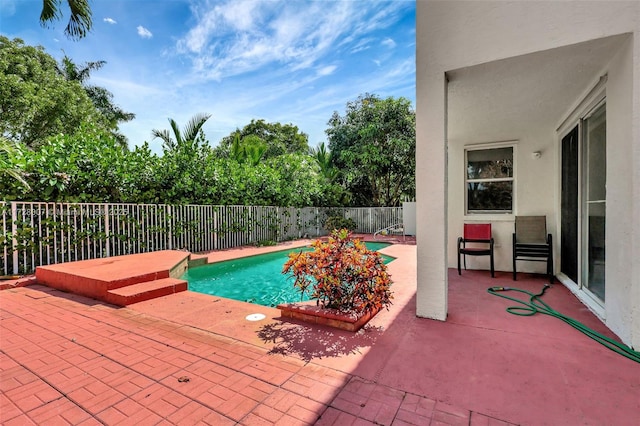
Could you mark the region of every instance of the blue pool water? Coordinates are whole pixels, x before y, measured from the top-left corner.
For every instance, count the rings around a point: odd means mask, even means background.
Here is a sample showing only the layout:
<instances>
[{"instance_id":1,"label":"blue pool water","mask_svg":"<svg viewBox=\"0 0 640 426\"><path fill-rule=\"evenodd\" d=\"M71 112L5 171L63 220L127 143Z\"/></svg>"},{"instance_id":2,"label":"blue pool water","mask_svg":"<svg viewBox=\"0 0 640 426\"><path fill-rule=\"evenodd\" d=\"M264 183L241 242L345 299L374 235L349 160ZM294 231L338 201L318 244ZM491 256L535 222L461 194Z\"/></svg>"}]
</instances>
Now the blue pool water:
<instances>
[{"instance_id":1,"label":"blue pool water","mask_svg":"<svg viewBox=\"0 0 640 426\"><path fill-rule=\"evenodd\" d=\"M288 258L288 254L293 251L299 252L301 248L294 250L287 250L215 263L189 269L181 278L188 282L189 290L202 293L268 306L275 306L281 303L289 303L301 301L300 293L293 286L294 278L289 278L281 273L284 264ZM366 242L367 247L371 250L378 250L390 244L386 243ZM383 255L385 263L389 263L393 257ZM303 300L309 300L306 296Z\"/></svg>"}]
</instances>

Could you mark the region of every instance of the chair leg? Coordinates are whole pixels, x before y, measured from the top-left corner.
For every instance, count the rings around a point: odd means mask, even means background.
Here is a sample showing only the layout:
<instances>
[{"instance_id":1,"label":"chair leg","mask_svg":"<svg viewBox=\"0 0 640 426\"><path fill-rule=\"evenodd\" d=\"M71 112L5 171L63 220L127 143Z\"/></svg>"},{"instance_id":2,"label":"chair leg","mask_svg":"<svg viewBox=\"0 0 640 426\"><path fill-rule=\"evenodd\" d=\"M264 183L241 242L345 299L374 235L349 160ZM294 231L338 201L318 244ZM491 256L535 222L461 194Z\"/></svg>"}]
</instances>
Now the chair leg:
<instances>
[{"instance_id":1,"label":"chair leg","mask_svg":"<svg viewBox=\"0 0 640 426\"><path fill-rule=\"evenodd\" d=\"M512 262L513 280L516 281L516 236L514 232L512 235L512 254L513 254L512 258Z\"/></svg>"},{"instance_id":2,"label":"chair leg","mask_svg":"<svg viewBox=\"0 0 640 426\"><path fill-rule=\"evenodd\" d=\"M460 255L460 251L458 251L457 258L457 264L458 274L461 275L461 270Z\"/></svg>"},{"instance_id":3,"label":"chair leg","mask_svg":"<svg viewBox=\"0 0 640 426\"><path fill-rule=\"evenodd\" d=\"M490 265L491 277L493 278L495 277L494 272L494 257L492 252L490 255Z\"/></svg>"}]
</instances>

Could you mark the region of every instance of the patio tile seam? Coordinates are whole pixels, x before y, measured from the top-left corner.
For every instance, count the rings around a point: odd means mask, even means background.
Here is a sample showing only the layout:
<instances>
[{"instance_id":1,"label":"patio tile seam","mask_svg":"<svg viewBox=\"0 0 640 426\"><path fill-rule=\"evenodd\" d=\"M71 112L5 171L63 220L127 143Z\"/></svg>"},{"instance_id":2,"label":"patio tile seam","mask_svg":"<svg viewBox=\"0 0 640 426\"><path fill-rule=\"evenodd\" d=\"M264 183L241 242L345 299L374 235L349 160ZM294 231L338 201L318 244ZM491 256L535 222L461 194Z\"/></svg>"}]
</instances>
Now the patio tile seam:
<instances>
[{"instance_id":1,"label":"patio tile seam","mask_svg":"<svg viewBox=\"0 0 640 426\"><path fill-rule=\"evenodd\" d=\"M131 399L131 396L123 395L123 398L104 409L94 413L90 411L68 394L46 380L43 376L38 374L34 371L9 354L5 353L11 360L32 374L60 394L61 396L55 400L49 401L31 409L27 412L20 410L23 414L31 418L28 414L33 410L41 408L52 402L56 401L63 398L70 402L80 409L93 419L103 424L104 423L99 416L117 404L126 400ZM165 385L161 380L165 380L168 376L161 379L156 379L142 372L135 370L130 366L112 358L76 341L76 344L100 356L109 361L121 366L126 369L133 372L138 375L148 379L155 384L167 389L189 399L211 411L216 413L234 422L238 421L226 415L198 398L190 396L185 393ZM183 353L187 353L195 356L200 360L205 360L216 363L203 357L198 356L174 347L170 347L174 350L177 350ZM251 376L238 369L231 369L235 372L246 375L260 381L268 384L269 383L256 377ZM45 327L44 325L38 324L49 332L64 338L61 334ZM256 401L256 405L261 404L268 395L260 401ZM35 325L34 322L23 318L23 320ZM96 380L102 382L99 378L92 376ZM130 333L123 329L117 329ZM163 419L167 420L164 416ZM12 418L20 416L18 415Z\"/></svg>"},{"instance_id":2,"label":"patio tile seam","mask_svg":"<svg viewBox=\"0 0 640 426\"><path fill-rule=\"evenodd\" d=\"M198 361L206 361L229 369L233 371L274 387L292 392L290 389L286 389L285 385L291 381L304 367L304 365L299 366L297 370L291 373L291 377L280 385L274 384L252 374L245 372L243 368L228 366L205 357L174 346L169 346L164 342L151 338L140 333L125 329L107 321L105 318L101 318L100 322L105 325L127 334L138 336L150 341L166 345L173 350L196 357ZM143 372L137 370L126 364L96 350L91 347L76 340L74 343L95 354L155 383L188 398L214 412L234 421L238 421L233 419L197 398L175 389L169 387L161 381L166 379L171 376L166 376L161 379L157 379ZM32 320L23 318L22 320L44 328L49 332L62 338L67 339L61 333L46 326L46 324L37 324ZM268 351L261 347L254 345L235 339L230 339L225 336L221 336L239 344L246 345L257 349L267 355ZM187 325L180 324L182 328L199 330L215 337L219 337L219 335L208 330L198 328ZM92 414L85 409L77 402L65 394L56 389L73 403L77 405L94 418L100 413ZM348 379L330 400L333 401L337 395L348 382ZM78 315L92 320L96 320L93 316L76 313ZM256 406L263 403L268 397L268 395L256 402ZM326 367L313 363L315 365L334 371L339 371L334 369ZM157 321L165 321L172 322L164 319L152 317ZM302 397L306 397L306 395L294 392ZM203 344L197 340L194 340L194 343ZM44 380L41 376L35 375L40 379ZM123 400L131 397L125 396ZM56 303L50 303L59 307ZM349 375L349 379L353 376ZM16 361L13 357L12 360Z\"/></svg>"},{"instance_id":3,"label":"patio tile seam","mask_svg":"<svg viewBox=\"0 0 640 426\"><path fill-rule=\"evenodd\" d=\"M316 413L316 419L314 424L321 420L322 416L332 407L332 403L337 399L340 394L347 386L351 380L357 376L345 372L347 376L341 386L336 388L330 400L324 402L314 399L306 393L296 391L286 386L290 382L296 384L292 381L297 375L293 375L279 386L274 386L279 390L293 394L303 398L307 398L318 403L323 405L324 409L320 412ZM246 414L243 418L238 421L238 424L245 424L244 421L250 421L252 417L256 415L253 410ZM256 407L256 408L266 403L275 392L270 395L267 395ZM274 408L285 416L289 415L290 408L285 412L278 409ZM334 371L339 371L335 369L314 364L314 365Z\"/></svg>"},{"instance_id":4,"label":"patio tile seam","mask_svg":"<svg viewBox=\"0 0 640 426\"><path fill-rule=\"evenodd\" d=\"M174 346L170 346L170 349L194 356L200 360L204 360L219 365L224 366L238 373L243 374L256 380L293 393L303 397L308 397L305 394L293 391L286 386L292 381L305 365L301 365L296 372L292 372L292 376L280 385L274 385L265 380L247 373L240 368L236 368L228 366ZM137 371L125 364L99 352L84 344L75 342L86 349L138 374L168 389L188 398L212 411L229 418L219 411L196 398L191 397L183 392L168 387L163 383L146 374ZM329 401L325 402L320 401L325 407L322 413L317 414L321 417L330 407L339 409L332 405L344 389L353 378L358 377L362 380L367 381L371 380L348 373L310 361L308 363L319 367L338 372L345 373L347 377L343 384L338 388L336 388L335 393ZM108 321L104 317L99 320L105 325L125 333L141 337L147 340L166 345L166 343L144 335L140 332L137 332L125 329ZM193 329L215 337L221 337L217 334L209 330L182 324L164 319L151 316L150 317L157 321L165 321L170 323L179 325L184 329L188 330ZM267 355L269 353L264 348L225 336L221 336L226 340L228 339L240 344L256 348ZM76 312L76 314L92 320L96 319L90 315ZM264 403L266 397L255 403L258 405ZM62 337L59 332L49 329L47 330ZM405 397L408 392L404 390L398 389ZM379 370L378 375L383 371L384 365ZM393 417L397 416L398 410L396 410ZM379 384L377 378L373 383ZM55 305L59 307L56 303L46 302ZM251 413L249 413L242 418L245 418ZM141 315L150 316L146 314L139 314Z\"/></svg>"},{"instance_id":5,"label":"patio tile seam","mask_svg":"<svg viewBox=\"0 0 640 426\"><path fill-rule=\"evenodd\" d=\"M206 360L231 369L236 372L242 373L261 381L267 383L264 379L245 373L237 367L228 366L209 359L204 356L193 353L189 351L169 344L161 340L146 335L141 331L134 331L121 327L118 322L107 321L108 318L101 317L98 319L90 315L84 314L79 312L71 311L73 313L91 320L97 320L114 329L156 343L166 346L181 353L194 356L201 360ZM135 317L143 316L153 318L154 321L166 322L180 326L179 328L189 331L194 330L205 333L208 336L242 345L256 349L268 356L269 351L260 346L222 335L213 331L160 318L145 314L139 314ZM42 327L55 334L65 339L67 338L57 331L49 328L44 325L28 321L32 324ZM101 356L105 355L89 347L82 345L84 347ZM301 364L292 374L297 374L305 365ZM198 345L203 344L200 340L193 338L191 340ZM60 306L55 303L45 302L66 310L66 306ZM119 308L123 310L129 308ZM111 358L108 359L115 361ZM302 364L303 361L299 360ZM76 341L75 343L80 344Z\"/></svg>"},{"instance_id":6,"label":"patio tile seam","mask_svg":"<svg viewBox=\"0 0 640 426\"><path fill-rule=\"evenodd\" d=\"M377 425L383 425L387 423L379 423L375 420L371 420L368 416L363 416L357 413L351 412L333 404L340 394L349 384L354 379L359 379L366 383L374 384L392 390L400 392L403 394L401 401L394 413L392 422L393 424L403 409L405 400L410 396L414 397L427 399L435 402L435 406L429 417L433 421L439 421L434 418L436 413L440 414L451 415L460 418L460 414L456 412L462 410L466 412L470 423L474 414L481 417L494 420L498 422L503 422L505 425L514 426L518 425L501 419L489 414L484 414L478 411L462 408L428 396L414 393L400 388L396 388L356 375L351 375L350 379L343 385L340 391L327 406L322 414L331 409L344 413Z\"/></svg>"},{"instance_id":7,"label":"patio tile seam","mask_svg":"<svg viewBox=\"0 0 640 426\"><path fill-rule=\"evenodd\" d=\"M64 399L74 404L78 408L84 412L93 419L95 416L76 401L72 398L65 392L50 382L44 377L20 362L8 353L1 351L14 362L27 371L32 374L48 386L50 387L60 394L58 398L45 402L36 407L32 408L26 412L20 410L23 414L31 418L28 413L35 410L48 406L47 405L59 400Z\"/></svg>"}]
</instances>

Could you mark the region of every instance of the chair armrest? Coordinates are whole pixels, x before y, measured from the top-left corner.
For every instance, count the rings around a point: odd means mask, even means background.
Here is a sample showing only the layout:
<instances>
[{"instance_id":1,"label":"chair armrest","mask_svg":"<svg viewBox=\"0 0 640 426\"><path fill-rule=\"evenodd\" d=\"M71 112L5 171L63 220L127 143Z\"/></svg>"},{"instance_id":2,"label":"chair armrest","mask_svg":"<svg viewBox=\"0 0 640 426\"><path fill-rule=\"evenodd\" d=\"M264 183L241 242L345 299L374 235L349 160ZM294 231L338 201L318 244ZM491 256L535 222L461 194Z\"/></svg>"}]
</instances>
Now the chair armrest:
<instances>
[{"instance_id":1,"label":"chair armrest","mask_svg":"<svg viewBox=\"0 0 640 426\"><path fill-rule=\"evenodd\" d=\"M458 250L460 249L461 245L462 244L464 243L464 239L461 237L459 237L457 241Z\"/></svg>"}]
</instances>

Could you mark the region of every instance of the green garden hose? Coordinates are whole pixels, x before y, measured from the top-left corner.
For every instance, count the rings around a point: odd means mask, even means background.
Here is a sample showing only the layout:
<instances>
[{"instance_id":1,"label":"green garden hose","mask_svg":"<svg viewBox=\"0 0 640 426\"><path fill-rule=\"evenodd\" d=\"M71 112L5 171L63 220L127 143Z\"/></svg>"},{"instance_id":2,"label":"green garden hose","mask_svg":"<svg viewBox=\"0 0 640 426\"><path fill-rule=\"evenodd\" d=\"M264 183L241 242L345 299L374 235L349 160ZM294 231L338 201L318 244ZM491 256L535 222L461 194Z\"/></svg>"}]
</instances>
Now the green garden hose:
<instances>
[{"instance_id":1,"label":"green garden hose","mask_svg":"<svg viewBox=\"0 0 640 426\"><path fill-rule=\"evenodd\" d=\"M636 362L640 363L640 353L627 346L591 329L574 319L557 312L541 299L545 292L551 285L545 284L541 292L536 294L521 289L505 287L492 287L487 289L487 293L516 302L523 306L512 306L507 308L506 311L512 314L522 316L532 316L539 313L555 317L570 325L611 350ZM508 291L514 291L523 293L529 296L529 301L527 302L500 293Z\"/></svg>"}]
</instances>

